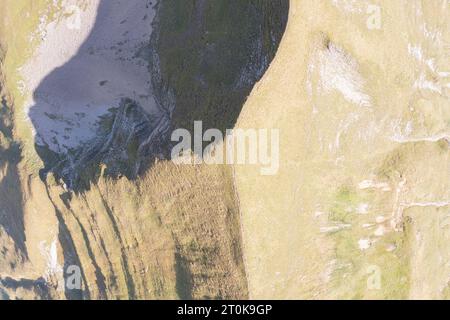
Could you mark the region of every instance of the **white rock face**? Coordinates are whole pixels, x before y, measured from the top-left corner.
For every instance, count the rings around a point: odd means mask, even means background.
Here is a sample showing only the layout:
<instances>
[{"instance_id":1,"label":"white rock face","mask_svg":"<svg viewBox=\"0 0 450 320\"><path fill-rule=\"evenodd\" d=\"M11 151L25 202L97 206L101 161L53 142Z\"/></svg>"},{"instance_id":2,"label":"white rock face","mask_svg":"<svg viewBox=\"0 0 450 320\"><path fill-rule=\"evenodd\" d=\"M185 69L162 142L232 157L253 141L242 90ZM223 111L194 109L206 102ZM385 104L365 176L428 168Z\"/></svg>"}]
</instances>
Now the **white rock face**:
<instances>
[{"instance_id":1,"label":"white rock face","mask_svg":"<svg viewBox=\"0 0 450 320\"><path fill-rule=\"evenodd\" d=\"M43 38L33 57L21 70L25 82L26 92L29 96L27 105L28 115L35 131L36 141L39 145L48 145L52 151L62 153L92 139L96 133L98 117L105 113L111 108L118 107L122 98L130 98L136 101L149 113L155 111L155 102L151 94L151 77L147 61L140 57L144 47L149 44L155 10L149 0L128 1L124 0L93 0L85 2L77 0L63 1L64 15L43 27L39 35Z\"/></svg>"},{"instance_id":2,"label":"white rock face","mask_svg":"<svg viewBox=\"0 0 450 320\"><path fill-rule=\"evenodd\" d=\"M370 248L371 246L371 241L368 239L361 239L358 241L358 245L361 251L362 250L366 250Z\"/></svg>"},{"instance_id":3,"label":"white rock face","mask_svg":"<svg viewBox=\"0 0 450 320\"><path fill-rule=\"evenodd\" d=\"M340 48L332 44L331 43L329 50L320 53L320 61L321 89L327 92L333 90L337 90L343 95L346 100L359 106L368 107L370 106L370 98L364 91L364 80L357 70L358 66L356 62Z\"/></svg>"}]
</instances>

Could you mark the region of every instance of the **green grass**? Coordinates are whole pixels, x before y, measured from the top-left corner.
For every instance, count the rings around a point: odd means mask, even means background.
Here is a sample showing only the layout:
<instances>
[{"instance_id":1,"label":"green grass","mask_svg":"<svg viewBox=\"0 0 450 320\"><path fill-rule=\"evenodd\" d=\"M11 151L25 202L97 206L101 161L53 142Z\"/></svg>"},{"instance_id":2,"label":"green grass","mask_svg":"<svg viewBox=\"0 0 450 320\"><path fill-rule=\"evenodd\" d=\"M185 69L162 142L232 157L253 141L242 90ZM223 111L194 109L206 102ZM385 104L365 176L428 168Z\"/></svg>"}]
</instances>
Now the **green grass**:
<instances>
[{"instance_id":1,"label":"green grass","mask_svg":"<svg viewBox=\"0 0 450 320\"><path fill-rule=\"evenodd\" d=\"M367 215L358 214L355 209L358 203L371 203L371 194L360 193L355 189L348 186L343 186L337 190L330 213L329 220L336 223L351 224L351 227L329 235L335 241L335 257L338 266L332 274L332 284L338 298L345 299L396 299L407 298L409 290L409 262L407 254L409 250L408 241L403 239L403 234L398 232L390 232L386 234L365 251L359 249L358 240L370 236L372 232L362 227L362 223L367 223L375 220L376 212L371 212ZM374 265L381 271L381 290L370 290L366 284L369 276L368 270ZM393 243L398 248L393 252L386 251L386 246Z\"/></svg>"},{"instance_id":2,"label":"green grass","mask_svg":"<svg viewBox=\"0 0 450 320\"><path fill-rule=\"evenodd\" d=\"M257 40L262 41L261 56L267 57L269 62L274 56L284 30L288 7L287 1L246 1L238 0L194 1L169 0L161 2L160 29L158 51L161 61L161 69L164 83L173 90L176 98L176 107L173 117L174 127L192 130L194 120L202 120L205 127L224 130L233 127L247 96L252 88L253 82L237 89L237 84L244 69L254 58L257 51L254 45ZM267 9L275 6L277 10Z\"/></svg>"},{"instance_id":3,"label":"green grass","mask_svg":"<svg viewBox=\"0 0 450 320\"><path fill-rule=\"evenodd\" d=\"M53 6L54 0L3 0L0 4L0 12L2 12L2 22L0 26L0 41L3 45L5 49L1 69L4 78L5 86L11 101L11 107L14 111L15 123L14 138L20 141L22 146L22 152L24 156L24 164L30 173L37 173L42 164L34 149L34 140L30 126L27 120L27 115L24 109L25 97L19 90L19 84L23 79L18 71L32 55L34 50L40 42L40 37L36 36L36 31L40 23L39 19L43 14L47 15L49 22L57 18L56 14L60 5L59 1L56 6Z\"/></svg>"}]
</instances>

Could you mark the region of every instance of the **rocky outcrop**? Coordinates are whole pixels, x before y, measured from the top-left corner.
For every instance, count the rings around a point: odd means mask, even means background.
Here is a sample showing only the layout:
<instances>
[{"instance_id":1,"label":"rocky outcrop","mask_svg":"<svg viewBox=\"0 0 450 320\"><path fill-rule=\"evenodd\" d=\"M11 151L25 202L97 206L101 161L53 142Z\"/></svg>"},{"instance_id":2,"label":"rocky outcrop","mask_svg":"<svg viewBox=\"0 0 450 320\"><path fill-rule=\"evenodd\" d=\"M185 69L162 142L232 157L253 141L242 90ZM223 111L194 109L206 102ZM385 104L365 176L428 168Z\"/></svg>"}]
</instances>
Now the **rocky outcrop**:
<instances>
[{"instance_id":1,"label":"rocky outcrop","mask_svg":"<svg viewBox=\"0 0 450 320\"><path fill-rule=\"evenodd\" d=\"M20 117L12 113L8 115L10 123L21 125L17 130L8 129L8 148L15 157L3 158L8 153L2 149L0 163L9 178L0 180L0 206L8 215L0 221L0 298L77 299L219 299L248 299L246 275L243 264L238 207L230 167L218 165L177 166L165 158L170 146L168 133L175 128L192 126L193 120L204 119L207 125L223 129L232 127L242 105L255 82L263 75L275 53L286 23L288 1L164 1L150 4L157 8L151 41L140 48L139 56L148 60L155 102L161 113L149 112L135 99L124 97L120 106L101 117L95 137L68 152L57 152L40 141L32 141ZM23 102L14 82L6 81L12 93L9 109L21 111ZM56 120L62 120L49 113L45 121ZM39 0L39 6L50 10L44 0ZM51 128L40 126L41 135ZM58 77L45 79L47 86ZM46 18L59 17L56 12ZM12 8L12 1L4 4Z\"/></svg>"},{"instance_id":2,"label":"rocky outcrop","mask_svg":"<svg viewBox=\"0 0 450 320\"><path fill-rule=\"evenodd\" d=\"M164 158L168 150L167 146L170 126L170 119L165 112L158 118L149 116L136 102L125 98L121 103L119 108L112 110L100 120L100 126L95 139L69 153L61 154L55 154L47 148L36 145L38 152L44 157L46 166L41 172L41 177L45 180L48 173L53 173L64 182L67 188L81 192L88 188L92 181L98 181L100 176L107 176L116 177L125 176L129 179L136 179L149 165L156 157Z\"/></svg>"}]
</instances>

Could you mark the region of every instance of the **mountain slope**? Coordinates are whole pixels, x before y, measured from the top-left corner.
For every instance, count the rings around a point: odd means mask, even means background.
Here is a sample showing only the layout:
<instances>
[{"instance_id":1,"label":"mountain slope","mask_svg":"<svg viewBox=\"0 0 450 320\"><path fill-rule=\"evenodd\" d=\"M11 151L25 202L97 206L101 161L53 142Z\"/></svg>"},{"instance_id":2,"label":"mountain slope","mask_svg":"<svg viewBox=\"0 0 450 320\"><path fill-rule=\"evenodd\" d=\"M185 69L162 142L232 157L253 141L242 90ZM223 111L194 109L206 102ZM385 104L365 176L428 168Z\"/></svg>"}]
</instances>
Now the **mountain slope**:
<instances>
[{"instance_id":1,"label":"mountain slope","mask_svg":"<svg viewBox=\"0 0 450 320\"><path fill-rule=\"evenodd\" d=\"M8 151L1 150L3 168L8 169L8 179L1 180L1 208L9 213L2 221L0 284L2 298L79 299L153 299L161 298L212 299L220 298L243 299L248 298L246 278L242 258L238 208L230 168L218 165L183 166L164 160L170 147L167 132L181 126L189 127L194 119L213 119L209 124L222 128L232 126L254 82L261 77L274 55L284 29L288 7L287 1L276 1L281 4L274 18L267 13L276 9L271 1L197 1L188 11L189 3L184 1L137 1L107 0L99 1L7 0L1 4L4 13L0 35L6 46L2 69L8 100L2 108L2 121L8 121ZM74 270L79 272L81 287L75 289L69 286ZM216 22L222 9L230 13ZM76 28L77 13L81 19L81 29ZM188 21L173 28L173 21ZM30 17L25 24L20 24L23 15ZM16 33L12 35L11 26L19 24ZM198 77L203 78L201 87L196 87ZM233 6L245 11L246 19ZM226 107L219 105L232 96ZM70 42L63 34L73 34ZM14 151L14 158L3 158ZM181 35L186 43L177 43ZM232 52L240 52L238 59Z\"/></svg>"},{"instance_id":2,"label":"mountain slope","mask_svg":"<svg viewBox=\"0 0 450 320\"><path fill-rule=\"evenodd\" d=\"M449 111L448 45L450 40L448 18L450 7L446 1L377 1L375 5L367 1L306 1L291 1L288 26L275 60L261 81L255 86L240 115L237 128L278 128L280 135L280 169L276 176L260 176L259 166L245 165L235 166L236 185L242 214L243 248L250 298L311 298L369 299L448 298L450 273L449 266L450 252L446 242L450 233L448 219L450 194Z\"/></svg>"}]
</instances>

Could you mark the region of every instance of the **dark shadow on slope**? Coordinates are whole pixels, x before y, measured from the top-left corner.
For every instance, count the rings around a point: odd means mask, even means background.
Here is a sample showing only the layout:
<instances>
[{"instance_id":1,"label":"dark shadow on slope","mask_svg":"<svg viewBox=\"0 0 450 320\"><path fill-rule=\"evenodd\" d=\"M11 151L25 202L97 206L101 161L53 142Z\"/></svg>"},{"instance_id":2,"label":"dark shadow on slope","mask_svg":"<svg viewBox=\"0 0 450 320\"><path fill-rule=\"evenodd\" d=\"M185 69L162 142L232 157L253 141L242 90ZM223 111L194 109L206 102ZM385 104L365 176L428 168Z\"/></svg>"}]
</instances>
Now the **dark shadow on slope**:
<instances>
[{"instance_id":1,"label":"dark shadow on slope","mask_svg":"<svg viewBox=\"0 0 450 320\"><path fill-rule=\"evenodd\" d=\"M204 129L217 128L223 132L227 129L232 129L250 92L266 71L275 55L287 24L289 8L289 0L220 0L210 1L206 0L192 1L166 0L161 3L159 36L157 40L163 83L174 92L176 105L173 115L173 128L183 128L193 131L194 121L202 120Z\"/></svg>"},{"instance_id":2,"label":"dark shadow on slope","mask_svg":"<svg viewBox=\"0 0 450 320\"><path fill-rule=\"evenodd\" d=\"M167 108L148 98L152 94L150 89L152 80L148 72L143 75L141 66L152 57L148 50L152 25L148 17L156 1L142 0L134 2L119 0L102 0L97 9L96 21L89 35L77 52L69 61L46 76L34 92L35 105L30 108L29 115L36 132L35 148L45 165L40 174L43 181L49 172L54 173L57 179L62 179L68 188L82 193L103 174L115 177L124 175L131 179L136 178L144 164L162 153L162 141L167 141L167 133L169 129L170 113ZM133 33L133 27L140 31ZM129 41L128 37L132 37L134 41ZM79 139L86 134L87 138Z\"/></svg>"},{"instance_id":3,"label":"dark shadow on slope","mask_svg":"<svg viewBox=\"0 0 450 320\"><path fill-rule=\"evenodd\" d=\"M175 255L175 261L176 283L176 291L180 299L185 300L192 300L192 292L193 286L191 276L192 276L187 264L188 264L182 256L178 252Z\"/></svg>"},{"instance_id":4,"label":"dark shadow on slope","mask_svg":"<svg viewBox=\"0 0 450 320\"><path fill-rule=\"evenodd\" d=\"M9 277L4 278L0 278L0 288L2 287L7 290L11 290L14 292L20 290L29 291L27 292L32 293L33 296L43 300L49 300L50 298L49 290L46 283L45 279L41 278L36 280L24 279L13 279Z\"/></svg>"},{"instance_id":5,"label":"dark shadow on slope","mask_svg":"<svg viewBox=\"0 0 450 320\"><path fill-rule=\"evenodd\" d=\"M233 127L248 95L256 82L261 78L275 55L286 26L289 8L289 0L224 0L206 1L165 0L158 3L148 0L148 6L158 6L152 37L135 55L146 59L149 63L153 92L147 92L155 97L157 107L155 112L149 113L132 97L125 97L119 106L111 106L113 111L103 117L95 139L75 148L70 148L68 153L51 151L48 144L36 140L36 150L46 166L40 173L43 180L50 171L65 182L68 188L81 192L85 190L102 175L125 176L132 179L152 164L155 157L165 157L170 153L170 131L177 128L193 129L194 120L202 120L204 128L217 128L224 131ZM44 99L51 88L58 87L65 95L64 104L70 104L70 96L77 100L77 95L83 95L86 91L99 90L108 85L108 79L99 83L99 87L82 90L71 85L74 81L83 81L82 71L87 67L79 65L78 55L94 49L97 36L110 32L124 21L106 20L117 0L103 0L99 6L97 20L89 37L81 47L78 54L64 65L56 69L44 79L34 94L36 101ZM58 137L70 139L72 119L59 119L57 115L37 104L30 109L30 117L38 135L54 134ZM126 50L126 40L121 39L122 34L116 50ZM46 125L39 124L43 116L51 118ZM62 122L70 126L62 132L58 132ZM148 15L142 11L143 19ZM81 112L76 116L84 117Z\"/></svg>"},{"instance_id":6,"label":"dark shadow on slope","mask_svg":"<svg viewBox=\"0 0 450 320\"><path fill-rule=\"evenodd\" d=\"M0 104L0 170L4 170L3 176L0 180L0 225L14 241L16 246L22 253L18 255L26 258L27 252L25 242L24 217L22 206L21 184L17 166L21 160L21 149L19 144L13 138L13 128L12 115L5 96L2 96Z\"/></svg>"},{"instance_id":7,"label":"dark shadow on slope","mask_svg":"<svg viewBox=\"0 0 450 320\"><path fill-rule=\"evenodd\" d=\"M125 176L132 180L152 164L153 158L168 156L170 149L170 133L172 129L183 127L192 130L194 120L202 120L205 128L217 128L224 130L233 127L247 97L254 85L263 75L274 57L286 26L289 8L289 0L163 0L159 3L153 37L144 43L136 55L147 60L151 71L148 81L152 84L153 92L146 92L154 96L157 107L155 112L148 112L134 97L124 96L119 104L108 106L111 110L99 119L99 125L94 139L80 146L67 148L69 153L52 151L39 137L49 132L60 138L70 137L76 124L70 119L65 119L38 103L30 109L29 115L37 134L35 144L36 150L45 165L40 174L44 182L50 172L63 181L69 189L79 192L84 192L103 175L114 177ZM99 6L97 20L89 36L72 59L46 76L34 93L35 101L44 100L55 87L64 93L60 107L67 105L75 106L80 96L108 88L112 79L104 79L95 86L73 87L73 83L82 82L89 78L84 73L89 66L80 65L79 55L93 50L97 34L111 33L124 20L108 21L114 25L105 24L105 17L111 13L112 6L120 0L103 0ZM183 257L176 256L177 291L180 296L188 299L192 297L192 279ZM64 246L66 263L80 263L68 228L58 213L60 225L60 241ZM95 266L99 289L103 294L106 286L99 266ZM124 34L118 34L117 52L127 50L122 38ZM82 121L87 118L83 111L75 114ZM71 298L90 297L87 291ZM94 253L88 248L90 259L95 262ZM132 19L146 19L146 12L141 12L142 16ZM148 6L156 5L155 0L148 0ZM48 118L44 126L41 121L43 117ZM61 124L67 125L61 132Z\"/></svg>"}]
</instances>

